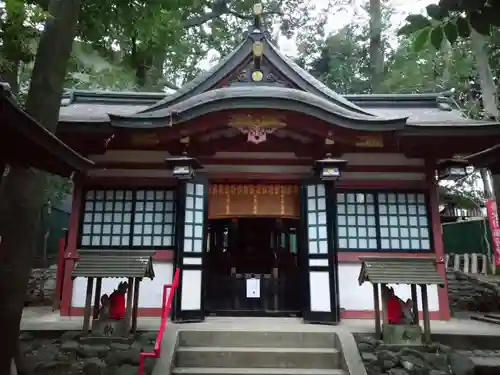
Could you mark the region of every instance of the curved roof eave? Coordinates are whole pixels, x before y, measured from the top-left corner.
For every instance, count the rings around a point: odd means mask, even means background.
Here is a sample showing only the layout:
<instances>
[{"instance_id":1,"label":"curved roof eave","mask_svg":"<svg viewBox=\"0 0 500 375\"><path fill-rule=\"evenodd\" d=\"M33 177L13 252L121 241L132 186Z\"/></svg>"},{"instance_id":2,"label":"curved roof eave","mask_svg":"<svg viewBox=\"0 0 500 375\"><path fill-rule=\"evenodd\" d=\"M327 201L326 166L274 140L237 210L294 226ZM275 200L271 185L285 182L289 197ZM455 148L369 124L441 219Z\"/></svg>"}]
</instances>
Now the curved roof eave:
<instances>
[{"instance_id":1,"label":"curved roof eave","mask_svg":"<svg viewBox=\"0 0 500 375\"><path fill-rule=\"evenodd\" d=\"M403 133L401 134L404 136L434 136L445 137L462 136L460 137L469 136L496 136L500 137L500 123L492 121L480 121L471 119L469 123L456 124L458 123L444 125L435 123L407 124ZM492 143L496 142L498 138L492 138Z\"/></svg>"},{"instance_id":2,"label":"curved roof eave","mask_svg":"<svg viewBox=\"0 0 500 375\"><path fill-rule=\"evenodd\" d=\"M357 131L391 131L402 130L405 126L407 117L389 118L370 116L351 111L341 106L310 93L294 89L279 87L263 86L258 89L251 86L237 86L208 91L192 97L168 107L145 113L140 113L133 115L109 115L112 125L116 127L150 129L164 127L167 119L169 125L179 124L207 114L213 112L231 109L260 109L264 108L293 111L315 117L334 125Z\"/></svg>"}]
</instances>

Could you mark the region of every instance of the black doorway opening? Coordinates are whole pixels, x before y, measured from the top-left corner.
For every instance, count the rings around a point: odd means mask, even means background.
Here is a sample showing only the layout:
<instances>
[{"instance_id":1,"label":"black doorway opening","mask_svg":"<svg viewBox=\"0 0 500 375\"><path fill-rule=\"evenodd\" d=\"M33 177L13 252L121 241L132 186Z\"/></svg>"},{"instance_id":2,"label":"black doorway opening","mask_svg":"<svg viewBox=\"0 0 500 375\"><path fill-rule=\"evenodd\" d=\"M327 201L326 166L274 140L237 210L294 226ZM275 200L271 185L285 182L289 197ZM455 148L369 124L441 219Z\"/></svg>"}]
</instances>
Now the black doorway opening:
<instances>
[{"instance_id":1,"label":"black doorway opening","mask_svg":"<svg viewBox=\"0 0 500 375\"><path fill-rule=\"evenodd\" d=\"M205 273L204 304L207 315L236 316L300 316L302 307L302 292L300 288L300 266L298 230L299 219L265 218L238 218L236 219L217 219L209 220L207 253L204 262Z\"/></svg>"}]
</instances>

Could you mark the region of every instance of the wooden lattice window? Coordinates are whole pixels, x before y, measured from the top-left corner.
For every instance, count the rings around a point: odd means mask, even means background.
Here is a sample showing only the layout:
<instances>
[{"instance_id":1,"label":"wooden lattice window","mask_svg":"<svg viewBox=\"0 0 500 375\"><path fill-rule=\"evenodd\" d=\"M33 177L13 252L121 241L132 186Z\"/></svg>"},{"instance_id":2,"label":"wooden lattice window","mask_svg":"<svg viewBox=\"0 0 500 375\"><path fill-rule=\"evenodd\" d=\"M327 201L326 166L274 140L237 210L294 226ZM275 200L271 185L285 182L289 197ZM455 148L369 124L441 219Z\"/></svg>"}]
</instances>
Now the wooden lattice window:
<instances>
[{"instance_id":1,"label":"wooden lattice window","mask_svg":"<svg viewBox=\"0 0 500 375\"><path fill-rule=\"evenodd\" d=\"M83 211L79 241L82 248L168 248L174 246L175 224L175 199L173 191L156 189L157 190L89 190L84 194Z\"/></svg>"},{"instance_id":2,"label":"wooden lattice window","mask_svg":"<svg viewBox=\"0 0 500 375\"><path fill-rule=\"evenodd\" d=\"M378 197L381 249L422 250L428 250L431 248L430 241L427 205L424 193L379 193Z\"/></svg>"}]
</instances>

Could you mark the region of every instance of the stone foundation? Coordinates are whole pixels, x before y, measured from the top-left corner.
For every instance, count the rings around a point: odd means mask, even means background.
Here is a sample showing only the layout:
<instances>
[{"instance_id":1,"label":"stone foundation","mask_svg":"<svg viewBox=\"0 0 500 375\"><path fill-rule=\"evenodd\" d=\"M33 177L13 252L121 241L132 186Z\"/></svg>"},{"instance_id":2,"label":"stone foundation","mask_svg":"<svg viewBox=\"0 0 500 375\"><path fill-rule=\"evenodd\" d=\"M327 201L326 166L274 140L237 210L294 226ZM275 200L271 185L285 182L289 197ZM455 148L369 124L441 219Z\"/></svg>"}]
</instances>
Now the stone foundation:
<instances>
[{"instance_id":1,"label":"stone foundation","mask_svg":"<svg viewBox=\"0 0 500 375\"><path fill-rule=\"evenodd\" d=\"M473 375L474 363L468 358L464 356L464 363L458 363L460 356L454 353L452 349L446 346L438 344L427 346L407 347L401 346L387 345L371 336L366 335L357 338L358 348L368 375Z\"/></svg>"},{"instance_id":2,"label":"stone foundation","mask_svg":"<svg viewBox=\"0 0 500 375\"><path fill-rule=\"evenodd\" d=\"M152 351L156 337L156 332L147 332L137 335L135 340L130 343L109 342L105 343L96 343L79 340L80 332L71 331L54 338L43 337L26 332L22 333L20 339L20 346L22 361L20 370L26 375L106 375L137 375L140 352L145 351ZM147 358L145 362L145 375L150 375L154 367L155 359Z\"/></svg>"},{"instance_id":3,"label":"stone foundation","mask_svg":"<svg viewBox=\"0 0 500 375\"><path fill-rule=\"evenodd\" d=\"M28 305L51 305L56 292L56 279L57 265L53 265L47 268L34 268L31 273L28 285L25 304Z\"/></svg>"},{"instance_id":4,"label":"stone foundation","mask_svg":"<svg viewBox=\"0 0 500 375\"><path fill-rule=\"evenodd\" d=\"M396 345L411 346L422 345L422 328L418 325L408 325L400 324L394 325L388 324L382 326L383 333L384 343L388 345Z\"/></svg>"},{"instance_id":5,"label":"stone foundation","mask_svg":"<svg viewBox=\"0 0 500 375\"><path fill-rule=\"evenodd\" d=\"M500 311L500 287L496 284L480 280L477 276L464 273L460 271L450 270L447 273L449 300L451 312L454 314L461 312L495 312Z\"/></svg>"}]
</instances>

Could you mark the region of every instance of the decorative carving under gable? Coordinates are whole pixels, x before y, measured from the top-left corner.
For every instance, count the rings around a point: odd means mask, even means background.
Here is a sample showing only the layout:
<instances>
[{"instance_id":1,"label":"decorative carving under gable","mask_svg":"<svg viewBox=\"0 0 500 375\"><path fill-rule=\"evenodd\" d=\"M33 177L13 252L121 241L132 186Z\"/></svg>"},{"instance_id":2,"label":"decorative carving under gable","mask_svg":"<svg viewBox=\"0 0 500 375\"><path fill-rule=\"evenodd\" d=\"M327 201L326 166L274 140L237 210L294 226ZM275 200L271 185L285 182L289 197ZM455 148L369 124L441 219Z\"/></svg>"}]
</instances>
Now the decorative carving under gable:
<instances>
[{"instance_id":1,"label":"decorative carving under gable","mask_svg":"<svg viewBox=\"0 0 500 375\"><path fill-rule=\"evenodd\" d=\"M242 134L247 134L247 141L251 143L258 144L266 141L267 137L267 134L271 134L277 130L286 126L285 117L283 116L271 116L269 115L255 116L248 114L236 114L229 117L228 125L239 130Z\"/></svg>"},{"instance_id":2,"label":"decorative carving under gable","mask_svg":"<svg viewBox=\"0 0 500 375\"><path fill-rule=\"evenodd\" d=\"M255 71L255 69L253 60L250 61L240 70L234 73L230 79L229 78L228 86L240 84L261 84L276 85L284 87L291 87L287 79L269 64L264 55L259 69L262 74L262 79L255 81L252 75Z\"/></svg>"}]
</instances>

